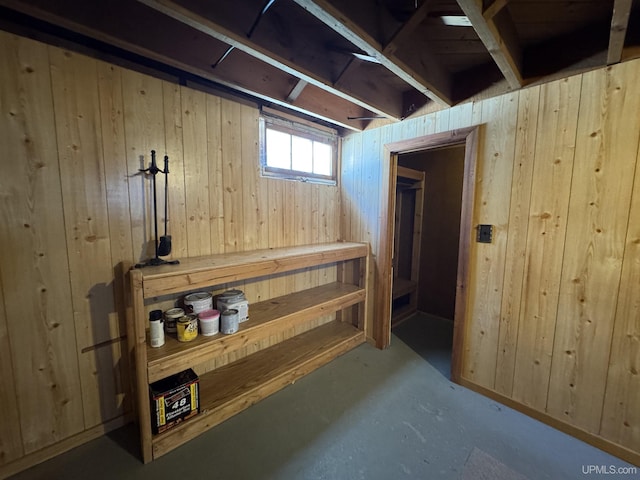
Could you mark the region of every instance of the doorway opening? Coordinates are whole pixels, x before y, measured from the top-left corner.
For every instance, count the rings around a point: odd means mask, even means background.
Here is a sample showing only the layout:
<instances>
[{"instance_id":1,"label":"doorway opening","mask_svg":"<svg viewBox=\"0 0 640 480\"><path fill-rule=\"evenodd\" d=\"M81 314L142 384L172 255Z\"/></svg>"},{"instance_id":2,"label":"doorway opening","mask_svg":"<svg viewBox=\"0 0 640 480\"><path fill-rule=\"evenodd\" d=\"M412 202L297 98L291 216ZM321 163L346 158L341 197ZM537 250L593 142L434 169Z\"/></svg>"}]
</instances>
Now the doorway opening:
<instances>
[{"instance_id":1,"label":"doorway opening","mask_svg":"<svg viewBox=\"0 0 640 480\"><path fill-rule=\"evenodd\" d=\"M378 286L380 294L375 298L378 311L389 313L378 325L382 347L388 345L391 337L392 313L394 303L399 306L401 296L393 292L396 261L399 275L406 275L408 265L417 264L418 273L415 288L416 309L425 308L438 312L445 317L451 315L451 306L453 302L453 323L450 378L454 381L459 381L462 369L469 261L472 238L475 189L475 176L478 152L479 126L392 143L384 146L389 165L388 189L384 208L380 242L382 255L379 261L380 280ZM408 170L419 172L423 168L438 170L433 165L439 164L442 169L447 160L432 160L438 157L462 155L462 175L452 166L450 175L460 179L458 207L448 212L434 212L441 217L440 221L450 220L458 225L456 239L452 240L449 232L447 240L438 238L439 231L451 228L443 223L438 225L424 222L431 217L421 214L419 220L415 212L420 210L420 206L414 201L413 223L407 220L413 216L397 212L412 228L412 238L420 243L418 256L412 242L410 261L394 256L394 243L400 244L399 236L408 234L398 233L398 239L395 232L398 171L402 177ZM431 291L429 295L423 295L426 282L439 283L436 271L434 275L421 272L420 265L434 255L438 258L437 245L441 241L453 243L455 260L451 261L447 269L449 278L451 269L455 270L454 294L451 293L452 281L448 281L446 298L435 298L443 294ZM424 192L428 188L427 171L424 170ZM422 208L423 213L429 210L426 196ZM451 194L443 190L436 197ZM431 161L420 159L426 155ZM427 246L422 242L427 239ZM409 298L405 303L413 301Z\"/></svg>"},{"instance_id":2,"label":"doorway opening","mask_svg":"<svg viewBox=\"0 0 640 480\"><path fill-rule=\"evenodd\" d=\"M396 336L402 340L426 359L433 366L448 378L450 374L454 323L461 216L465 150L465 145L455 145L399 154L396 187L395 224L394 228L392 328Z\"/></svg>"}]
</instances>

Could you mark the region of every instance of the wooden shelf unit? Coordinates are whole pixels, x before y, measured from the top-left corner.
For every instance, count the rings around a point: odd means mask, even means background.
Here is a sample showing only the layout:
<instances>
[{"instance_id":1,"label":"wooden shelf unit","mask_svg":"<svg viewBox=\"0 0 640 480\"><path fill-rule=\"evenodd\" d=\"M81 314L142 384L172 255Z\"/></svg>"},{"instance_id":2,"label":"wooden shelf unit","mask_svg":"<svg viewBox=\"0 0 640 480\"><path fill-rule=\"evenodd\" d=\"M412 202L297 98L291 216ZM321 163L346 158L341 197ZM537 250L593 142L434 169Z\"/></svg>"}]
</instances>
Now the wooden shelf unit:
<instances>
[{"instance_id":1,"label":"wooden shelf unit","mask_svg":"<svg viewBox=\"0 0 640 480\"><path fill-rule=\"evenodd\" d=\"M135 385L143 461L147 463L175 448L365 341L365 323L367 315L369 248L367 244L353 243L333 243L263 250L184 259L179 265L167 265L130 270L131 305L129 322L129 338L134 340L132 347L135 359ZM241 324L238 332L231 335L198 336L193 342L182 343L168 334L162 347L152 349L148 342L148 311L152 309L154 298L197 290L208 290L232 282L249 279L268 279L270 275L299 271L309 267L328 266L336 264L338 281L256 303L250 303L250 319ZM206 373L200 376L200 414L160 434L152 435L148 384L171 375L287 331L310 320L336 313L336 320L317 327ZM350 307L356 307L355 315Z\"/></svg>"}]
</instances>

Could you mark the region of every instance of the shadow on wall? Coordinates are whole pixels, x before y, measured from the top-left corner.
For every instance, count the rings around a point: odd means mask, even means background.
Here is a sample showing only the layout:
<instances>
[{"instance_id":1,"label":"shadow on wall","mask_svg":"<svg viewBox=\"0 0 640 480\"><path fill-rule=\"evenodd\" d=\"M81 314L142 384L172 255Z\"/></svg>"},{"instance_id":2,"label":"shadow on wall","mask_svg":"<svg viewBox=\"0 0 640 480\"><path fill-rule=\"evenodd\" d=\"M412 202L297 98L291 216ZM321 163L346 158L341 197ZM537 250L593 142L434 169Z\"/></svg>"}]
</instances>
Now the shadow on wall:
<instances>
[{"instance_id":1,"label":"shadow on wall","mask_svg":"<svg viewBox=\"0 0 640 480\"><path fill-rule=\"evenodd\" d=\"M95 405L102 423L108 422L124 415L132 411L132 403L129 370L129 359L127 355L126 316L124 297L124 267L121 262L114 270L114 281L108 284L100 283L93 285L87 294L90 302L91 327L93 334L93 344L82 349L81 354L90 357L85 360L91 363L94 383L93 388L97 389L99 405ZM116 324L111 320L114 316L118 319Z\"/></svg>"}]
</instances>

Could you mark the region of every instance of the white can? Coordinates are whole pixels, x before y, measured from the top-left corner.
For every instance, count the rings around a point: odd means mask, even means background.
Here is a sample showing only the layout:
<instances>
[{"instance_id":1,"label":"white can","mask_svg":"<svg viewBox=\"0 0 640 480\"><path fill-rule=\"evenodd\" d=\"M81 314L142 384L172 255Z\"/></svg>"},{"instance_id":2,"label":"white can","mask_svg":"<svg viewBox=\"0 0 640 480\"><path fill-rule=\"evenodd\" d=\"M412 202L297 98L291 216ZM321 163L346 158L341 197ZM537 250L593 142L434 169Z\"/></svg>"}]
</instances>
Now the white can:
<instances>
[{"instance_id":1,"label":"white can","mask_svg":"<svg viewBox=\"0 0 640 480\"><path fill-rule=\"evenodd\" d=\"M222 312L220 316L220 329L221 333L226 334L232 334L237 332L239 328L238 311L234 309L230 309Z\"/></svg>"},{"instance_id":2,"label":"white can","mask_svg":"<svg viewBox=\"0 0 640 480\"><path fill-rule=\"evenodd\" d=\"M150 343L151 347L160 347L165 344L164 329L163 318L163 314L162 310L154 310L149 313L150 329Z\"/></svg>"},{"instance_id":3,"label":"white can","mask_svg":"<svg viewBox=\"0 0 640 480\"><path fill-rule=\"evenodd\" d=\"M216 310L206 310L198 314L198 318L200 327L200 333L204 336L211 336L217 334L219 331L219 312Z\"/></svg>"},{"instance_id":4,"label":"white can","mask_svg":"<svg viewBox=\"0 0 640 480\"><path fill-rule=\"evenodd\" d=\"M249 318L248 307L248 302L243 292L235 289L226 291L217 297L217 308L220 312L224 312L226 310L238 310L238 320L240 324Z\"/></svg>"},{"instance_id":5,"label":"white can","mask_svg":"<svg viewBox=\"0 0 640 480\"><path fill-rule=\"evenodd\" d=\"M184 301L185 309L188 313L192 313L197 314L203 311L209 310L213 309L213 299L211 294L206 292L196 292L187 295L184 297Z\"/></svg>"}]
</instances>

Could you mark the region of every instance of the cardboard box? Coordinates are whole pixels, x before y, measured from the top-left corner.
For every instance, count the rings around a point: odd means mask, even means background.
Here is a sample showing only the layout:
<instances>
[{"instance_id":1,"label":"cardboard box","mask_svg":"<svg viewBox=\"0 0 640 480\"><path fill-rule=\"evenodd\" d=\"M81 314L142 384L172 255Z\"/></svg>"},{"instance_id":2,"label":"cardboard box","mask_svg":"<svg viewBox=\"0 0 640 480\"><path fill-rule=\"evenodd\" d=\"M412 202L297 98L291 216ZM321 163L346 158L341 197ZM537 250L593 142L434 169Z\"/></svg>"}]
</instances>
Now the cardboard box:
<instances>
[{"instance_id":1,"label":"cardboard box","mask_svg":"<svg viewBox=\"0 0 640 480\"><path fill-rule=\"evenodd\" d=\"M191 368L179 373L150 384L151 420L153 434L161 433L167 430L199 413L199 378Z\"/></svg>"}]
</instances>

